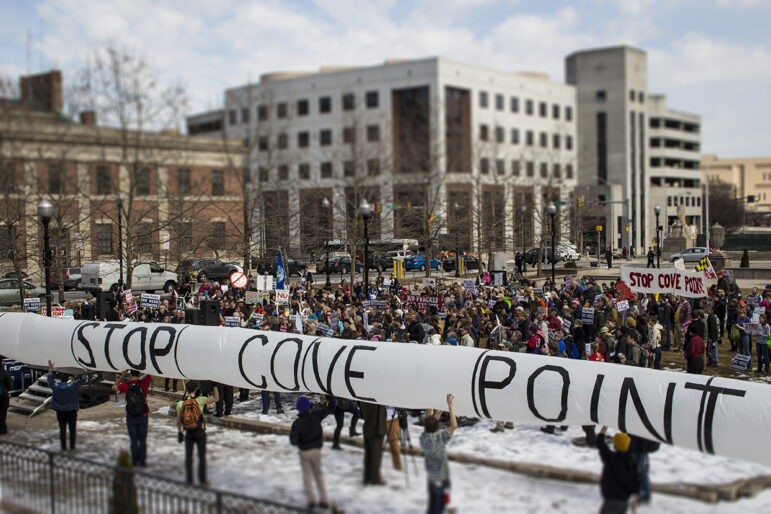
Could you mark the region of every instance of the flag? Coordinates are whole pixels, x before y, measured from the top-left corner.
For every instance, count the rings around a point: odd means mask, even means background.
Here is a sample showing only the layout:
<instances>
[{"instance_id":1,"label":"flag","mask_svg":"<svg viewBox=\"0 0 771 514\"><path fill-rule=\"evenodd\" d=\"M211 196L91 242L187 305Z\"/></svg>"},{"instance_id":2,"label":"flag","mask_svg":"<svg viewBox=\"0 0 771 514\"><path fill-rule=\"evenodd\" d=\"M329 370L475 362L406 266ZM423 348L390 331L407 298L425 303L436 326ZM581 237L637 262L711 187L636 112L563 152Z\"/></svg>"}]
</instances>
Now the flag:
<instances>
[{"instance_id":1,"label":"flag","mask_svg":"<svg viewBox=\"0 0 771 514\"><path fill-rule=\"evenodd\" d=\"M296 329L298 333L302 334L303 330L302 315L299 309L298 310L295 316Z\"/></svg>"},{"instance_id":2,"label":"flag","mask_svg":"<svg viewBox=\"0 0 771 514\"><path fill-rule=\"evenodd\" d=\"M697 263L695 267L695 271L699 271L704 272L706 280L716 279L717 277L716 273L707 256L705 256Z\"/></svg>"},{"instance_id":3,"label":"flag","mask_svg":"<svg viewBox=\"0 0 771 514\"><path fill-rule=\"evenodd\" d=\"M285 289L285 274L281 250L279 248L277 261L276 282L276 289L282 290Z\"/></svg>"}]
</instances>

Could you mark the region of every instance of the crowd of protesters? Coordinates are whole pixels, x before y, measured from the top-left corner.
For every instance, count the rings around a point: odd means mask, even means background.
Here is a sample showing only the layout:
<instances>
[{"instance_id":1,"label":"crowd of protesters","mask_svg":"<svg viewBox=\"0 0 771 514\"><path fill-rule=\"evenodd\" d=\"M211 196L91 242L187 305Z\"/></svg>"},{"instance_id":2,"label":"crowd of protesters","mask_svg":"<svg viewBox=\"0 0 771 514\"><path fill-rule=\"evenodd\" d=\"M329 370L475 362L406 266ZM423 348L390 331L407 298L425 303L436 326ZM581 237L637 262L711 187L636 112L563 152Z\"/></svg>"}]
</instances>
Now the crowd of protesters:
<instances>
[{"instance_id":1,"label":"crowd of protesters","mask_svg":"<svg viewBox=\"0 0 771 514\"><path fill-rule=\"evenodd\" d=\"M144 322L186 323L186 311L198 307L203 300L218 302L217 322L221 325L388 343L464 346L661 369L663 351L683 352L689 373L702 373L705 366L718 366L720 355L718 348L726 340L734 352L750 356L747 368L752 369L752 340L756 341L757 372L769 373L769 347L767 341L771 331L764 314L771 300L771 292L754 290L744 298L735 283L721 273L705 298L689 299L670 295L634 294L624 283L566 276L556 281L534 282L518 274L516 281L493 280L488 272L471 281L436 278L424 284L401 285L396 278L379 273L366 290L361 283L350 284L345 278L333 285L314 284L309 272L301 281L289 287L288 301L278 304L274 293L255 291L252 282L244 289L235 289L227 283L207 282L183 284L154 308L144 308L123 291L118 292L105 319ZM638 474L633 482L642 502L651 497L647 471L647 441L632 437L631 447L626 441L616 445L616 451L632 452ZM311 476L319 483L321 506L328 504L323 482L317 471L316 440L315 430L306 445L296 434L292 442L299 445L309 493ZM322 400L323 413L334 413L338 424L333 448L338 449L344 411L354 413L349 435L358 435L355 428L360 413L355 403L328 396ZM595 435L594 426L584 427L587 445L599 447L606 465L616 465L601 434ZM232 406L233 388L220 385L217 414L222 416L223 395L226 415ZM375 416L376 423L398 424L398 412L392 408ZM381 483L378 456L377 470L365 468L365 483ZM385 430L376 430L375 449L384 446ZM268 411L270 395L263 390L263 413ZM433 509L439 489L429 484ZM304 401L300 410L305 419L312 411ZM491 431L499 432L514 425L500 423ZM365 436L373 431L365 416ZM555 426L544 426L542 431L555 434ZM280 394L274 393L277 409L281 409ZM191 480L190 458L188 454L187 476ZM248 399L248 391L242 391L241 399Z\"/></svg>"}]
</instances>

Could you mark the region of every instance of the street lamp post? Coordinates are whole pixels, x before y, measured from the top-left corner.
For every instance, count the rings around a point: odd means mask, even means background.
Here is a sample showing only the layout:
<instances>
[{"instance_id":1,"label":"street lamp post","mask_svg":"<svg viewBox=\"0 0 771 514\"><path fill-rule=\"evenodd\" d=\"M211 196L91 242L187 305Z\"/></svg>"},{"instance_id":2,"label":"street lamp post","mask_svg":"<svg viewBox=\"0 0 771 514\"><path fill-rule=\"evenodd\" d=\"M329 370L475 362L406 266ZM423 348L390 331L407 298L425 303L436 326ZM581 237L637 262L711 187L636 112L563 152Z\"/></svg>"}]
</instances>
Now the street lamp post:
<instances>
[{"instance_id":1,"label":"street lamp post","mask_svg":"<svg viewBox=\"0 0 771 514\"><path fill-rule=\"evenodd\" d=\"M660 268L661 243L660 236L659 216L661 211L660 204L654 207L654 211L656 219L656 228L655 226L656 234L656 248L657 264L657 268Z\"/></svg>"},{"instance_id":2,"label":"street lamp post","mask_svg":"<svg viewBox=\"0 0 771 514\"><path fill-rule=\"evenodd\" d=\"M122 241L122 221L123 201L123 196L119 194L117 199L118 215L118 249L119 271L119 288L123 286L124 283L123 278L123 254L122 250L123 246Z\"/></svg>"},{"instance_id":3,"label":"street lamp post","mask_svg":"<svg viewBox=\"0 0 771 514\"><path fill-rule=\"evenodd\" d=\"M523 276L526 269L527 264L525 261L526 247L525 245L526 241L524 227L524 222L526 213L526 209L523 205L520 209L521 232L522 248L522 254L521 258L522 260L522 264Z\"/></svg>"},{"instance_id":4,"label":"street lamp post","mask_svg":"<svg viewBox=\"0 0 771 514\"><path fill-rule=\"evenodd\" d=\"M325 233L325 244L324 242L325 250L325 262L326 282L325 286L330 287L329 259L328 234ZM322 206L325 211L325 217L326 223L329 223L329 212L330 204L329 199L325 197L322 201Z\"/></svg>"},{"instance_id":5,"label":"street lamp post","mask_svg":"<svg viewBox=\"0 0 771 514\"><path fill-rule=\"evenodd\" d=\"M554 222L557 209L554 203L551 203L548 207L548 212L550 216L551 220L551 248L552 252L551 257L552 277L552 289L554 289L555 285L555 226Z\"/></svg>"},{"instance_id":6,"label":"street lamp post","mask_svg":"<svg viewBox=\"0 0 771 514\"><path fill-rule=\"evenodd\" d=\"M53 206L45 196L38 205L38 213L44 228L44 245L43 254L45 278L46 300L46 312L47 316L51 317L51 279L50 275L51 271L49 225L53 212Z\"/></svg>"},{"instance_id":7,"label":"street lamp post","mask_svg":"<svg viewBox=\"0 0 771 514\"><path fill-rule=\"evenodd\" d=\"M369 294L368 271L369 267L368 254L369 243L368 228L368 220L371 214L372 210L370 205L365 198L360 205L360 211L363 221L364 253L364 284L365 300L369 300ZM353 266L355 272L355 258Z\"/></svg>"},{"instance_id":8,"label":"street lamp post","mask_svg":"<svg viewBox=\"0 0 771 514\"><path fill-rule=\"evenodd\" d=\"M456 235L456 245L455 268L455 278L460 277L460 269L459 271L460 263L460 240L458 236L460 231L458 225L458 220L459 204L455 201L453 205L454 213L454 217L455 225L453 229Z\"/></svg>"}]
</instances>

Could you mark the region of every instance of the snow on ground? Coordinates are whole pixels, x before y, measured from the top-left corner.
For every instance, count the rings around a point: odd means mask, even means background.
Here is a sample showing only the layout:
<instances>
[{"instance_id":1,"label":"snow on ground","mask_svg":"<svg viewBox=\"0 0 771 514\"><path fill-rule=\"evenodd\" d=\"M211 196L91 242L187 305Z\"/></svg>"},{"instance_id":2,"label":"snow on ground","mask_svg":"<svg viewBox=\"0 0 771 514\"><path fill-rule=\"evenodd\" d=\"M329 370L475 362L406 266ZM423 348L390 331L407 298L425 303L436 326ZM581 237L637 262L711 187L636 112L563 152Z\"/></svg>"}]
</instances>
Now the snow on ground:
<instances>
[{"instance_id":1,"label":"snow on ground","mask_svg":"<svg viewBox=\"0 0 771 514\"><path fill-rule=\"evenodd\" d=\"M208 427L208 468L211 487L300 506L306 504L297 452L284 435L262 435L213 425ZM491 512L596 512L601 502L598 486L532 478L497 469L451 462L452 504L460 512L486 513ZM343 451L333 451L326 442L323 452L323 466L330 499L347 513L416 513L425 511L427 493L422 458L402 457L409 474L394 470L388 453L384 452L382 470L386 486L364 488L361 484L363 469L363 453L361 449L345 446ZM493 422L483 421L474 426L459 428L448 447L448 451L479 454L497 458L544 463L599 472L600 464L596 451L573 446L569 439L582 435L579 428L554 436L543 434L537 427L523 426L497 434L490 433ZM713 482L718 477L725 481L762 472L756 465L708 456L685 450L664 447L651 459L653 481ZM78 456L112 464L120 449L129 447L122 407L115 405L115 417L105 421L82 421L78 423ZM184 447L176 441L176 428L173 419L152 417L148 439L148 473L184 480ZM771 512L771 491L765 491L754 498L711 505L678 497L655 494L651 505L641 508L639 512L697 513L701 514L716 513ZM285 402L286 414L261 415L259 399L235 405L234 416L290 424L296 413L288 396ZM48 430L17 432L15 440L51 450L58 450L56 426ZM412 445L417 445L421 427L411 426ZM335 426L332 417L325 419L325 429L330 430ZM349 416L343 433L347 434Z\"/></svg>"}]
</instances>

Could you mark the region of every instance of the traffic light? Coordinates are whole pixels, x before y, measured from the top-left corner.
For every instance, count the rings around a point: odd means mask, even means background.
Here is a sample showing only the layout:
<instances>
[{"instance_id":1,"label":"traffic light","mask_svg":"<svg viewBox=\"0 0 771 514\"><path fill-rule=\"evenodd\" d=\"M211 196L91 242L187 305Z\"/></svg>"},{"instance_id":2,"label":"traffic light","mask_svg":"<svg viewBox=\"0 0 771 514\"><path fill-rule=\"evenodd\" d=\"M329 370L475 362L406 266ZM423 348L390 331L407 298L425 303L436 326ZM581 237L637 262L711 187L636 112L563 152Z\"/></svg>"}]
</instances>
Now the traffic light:
<instances>
[{"instance_id":1,"label":"traffic light","mask_svg":"<svg viewBox=\"0 0 771 514\"><path fill-rule=\"evenodd\" d=\"M379 202L377 202L376 207L376 211L377 213L381 213L381 203Z\"/></svg>"},{"instance_id":2,"label":"traffic light","mask_svg":"<svg viewBox=\"0 0 771 514\"><path fill-rule=\"evenodd\" d=\"M577 207L580 208L581 208L582 204L582 200L580 196L578 197L577 198Z\"/></svg>"},{"instance_id":3,"label":"traffic light","mask_svg":"<svg viewBox=\"0 0 771 514\"><path fill-rule=\"evenodd\" d=\"M408 201L407 206L408 211L411 211L412 206L410 201L409 203Z\"/></svg>"}]
</instances>

